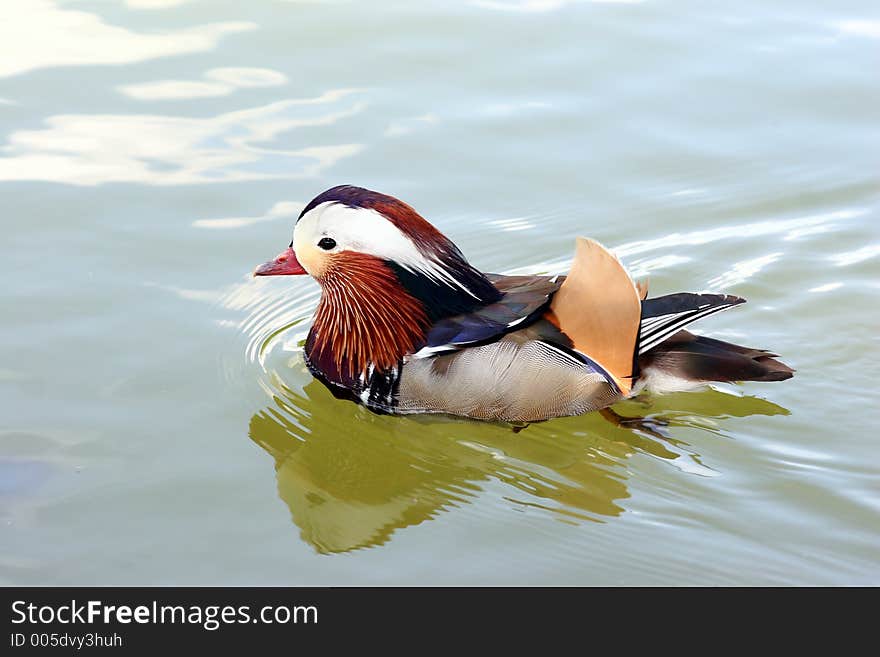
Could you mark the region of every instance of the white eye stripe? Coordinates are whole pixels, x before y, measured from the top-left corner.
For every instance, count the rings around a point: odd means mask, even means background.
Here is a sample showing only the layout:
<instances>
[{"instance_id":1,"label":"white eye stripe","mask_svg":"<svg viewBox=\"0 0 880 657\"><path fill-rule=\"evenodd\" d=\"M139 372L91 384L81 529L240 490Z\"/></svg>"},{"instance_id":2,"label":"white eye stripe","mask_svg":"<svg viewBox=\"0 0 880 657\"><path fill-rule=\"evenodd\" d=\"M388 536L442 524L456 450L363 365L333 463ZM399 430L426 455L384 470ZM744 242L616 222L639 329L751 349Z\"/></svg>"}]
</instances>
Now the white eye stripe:
<instances>
[{"instance_id":1,"label":"white eye stripe","mask_svg":"<svg viewBox=\"0 0 880 657\"><path fill-rule=\"evenodd\" d=\"M461 289L476 298L474 294L465 286L436 259L423 253L412 240L379 212L365 208L354 208L333 202L324 202L314 208L300 218L294 229L294 248L296 252L308 245L317 245L322 238L327 237L336 240L336 247L331 251L336 252L348 250L367 254L392 261L410 272L422 274L437 282Z\"/></svg>"}]
</instances>

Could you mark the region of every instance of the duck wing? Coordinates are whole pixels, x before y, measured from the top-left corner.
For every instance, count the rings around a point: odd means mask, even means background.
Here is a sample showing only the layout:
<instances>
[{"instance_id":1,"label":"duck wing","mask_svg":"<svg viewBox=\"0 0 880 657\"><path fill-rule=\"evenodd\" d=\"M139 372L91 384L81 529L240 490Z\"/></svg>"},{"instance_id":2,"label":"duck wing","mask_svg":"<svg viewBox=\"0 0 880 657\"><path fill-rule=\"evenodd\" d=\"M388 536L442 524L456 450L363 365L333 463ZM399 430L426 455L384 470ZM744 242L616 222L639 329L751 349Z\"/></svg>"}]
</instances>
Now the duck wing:
<instances>
[{"instance_id":1,"label":"duck wing","mask_svg":"<svg viewBox=\"0 0 880 657\"><path fill-rule=\"evenodd\" d=\"M502 294L501 300L481 307L474 311L444 318L438 321L429 329L424 347L413 356L419 358L452 351L497 339L510 332L527 326L540 319L549 305L552 295L560 288L563 277L555 276L511 276L488 274L488 278Z\"/></svg>"},{"instance_id":2,"label":"duck wing","mask_svg":"<svg viewBox=\"0 0 880 657\"><path fill-rule=\"evenodd\" d=\"M572 271L566 276L510 276L487 273L487 277L502 294L501 299L470 312L447 317L435 322L428 332L424 345L412 357L425 358L490 342L535 324L546 316L566 338L565 347L586 356L609 372L624 393L630 390L638 358L677 334L685 326L704 317L744 303L745 299L731 295L682 293L647 298L647 284L634 282L616 257L598 242L578 237Z\"/></svg>"}]
</instances>

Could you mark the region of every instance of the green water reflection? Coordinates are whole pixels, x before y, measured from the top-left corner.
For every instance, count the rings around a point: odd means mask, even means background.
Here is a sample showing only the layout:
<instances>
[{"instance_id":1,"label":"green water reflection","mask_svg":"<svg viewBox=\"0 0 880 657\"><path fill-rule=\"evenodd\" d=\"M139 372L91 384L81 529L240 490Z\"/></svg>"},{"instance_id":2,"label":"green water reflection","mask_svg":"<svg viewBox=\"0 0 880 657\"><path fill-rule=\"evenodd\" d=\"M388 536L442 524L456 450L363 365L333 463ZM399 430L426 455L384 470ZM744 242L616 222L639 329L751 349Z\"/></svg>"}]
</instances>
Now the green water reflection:
<instances>
[{"instance_id":1,"label":"green water reflection","mask_svg":"<svg viewBox=\"0 0 880 657\"><path fill-rule=\"evenodd\" d=\"M278 494L288 507L302 538L321 553L337 553L385 544L398 529L420 524L458 506L470 503L490 480L502 482L512 489L504 498L512 504L543 509L565 522L599 521L624 513L622 501L628 498L626 460L638 452L669 461L688 459L699 465L699 456L684 450L686 444L664 435L674 425L706 426L706 419L730 416L787 414L787 410L761 399L726 395L716 392L664 397L661 405L642 400L618 406L625 417L641 415L645 421L631 420L615 423L597 413L532 425L518 432L509 426L434 416L391 417L375 415L357 405L335 399L318 381L311 381L300 392L276 383L273 404L252 416L248 435L274 458Z\"/></svg>"}]
</instances>

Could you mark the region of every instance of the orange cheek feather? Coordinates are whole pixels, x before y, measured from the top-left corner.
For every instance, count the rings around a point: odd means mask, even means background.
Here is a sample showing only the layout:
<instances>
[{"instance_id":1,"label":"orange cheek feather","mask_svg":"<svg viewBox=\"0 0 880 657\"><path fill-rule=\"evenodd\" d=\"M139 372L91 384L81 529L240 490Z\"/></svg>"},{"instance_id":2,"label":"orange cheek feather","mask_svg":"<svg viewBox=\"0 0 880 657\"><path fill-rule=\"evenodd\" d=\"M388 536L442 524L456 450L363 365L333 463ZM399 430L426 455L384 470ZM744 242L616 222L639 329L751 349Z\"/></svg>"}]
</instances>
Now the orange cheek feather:
<instances>
[{"instance_id":1,"label":"orange cheek feather","mask_svg":"<svg viewBox=\"0 0 880 657\"><path fill-rule=\"evenodd\" d=\"M316 358L332 358L338 370L356 376L366 372L371 363L378 371L385 371L397 365L403 356L418 349L423 341L429 324L428 318L423 305L403 288L395 275L380 258L364 254L344 251L339 253L322 255L321 262L315 263L321 271L320 275L313 274L322 287L322 296L317 309L313 326L314 340L313 353Z\"/></svg>"}]
</instances>

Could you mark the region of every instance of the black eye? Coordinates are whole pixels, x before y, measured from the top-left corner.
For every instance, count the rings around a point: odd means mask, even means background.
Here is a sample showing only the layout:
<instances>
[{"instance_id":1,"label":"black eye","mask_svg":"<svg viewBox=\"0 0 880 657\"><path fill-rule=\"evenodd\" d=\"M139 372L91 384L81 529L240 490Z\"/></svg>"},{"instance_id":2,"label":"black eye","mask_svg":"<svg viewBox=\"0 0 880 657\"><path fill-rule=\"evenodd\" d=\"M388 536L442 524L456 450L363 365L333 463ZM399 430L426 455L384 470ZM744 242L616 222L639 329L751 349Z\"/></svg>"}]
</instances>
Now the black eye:
<instances>
[{"instance_id":1,"label":"black eye","mask_svg":"<svg viewBox=\"0 0 880 657\"><path fill-rule=\"evenodd\" d=\"M330 250L336 247L337 243L334 239L327 237L323 237L318 243L319 247L325 250Z\"/></svg>"}]
</instances>

